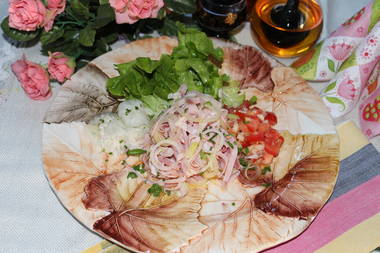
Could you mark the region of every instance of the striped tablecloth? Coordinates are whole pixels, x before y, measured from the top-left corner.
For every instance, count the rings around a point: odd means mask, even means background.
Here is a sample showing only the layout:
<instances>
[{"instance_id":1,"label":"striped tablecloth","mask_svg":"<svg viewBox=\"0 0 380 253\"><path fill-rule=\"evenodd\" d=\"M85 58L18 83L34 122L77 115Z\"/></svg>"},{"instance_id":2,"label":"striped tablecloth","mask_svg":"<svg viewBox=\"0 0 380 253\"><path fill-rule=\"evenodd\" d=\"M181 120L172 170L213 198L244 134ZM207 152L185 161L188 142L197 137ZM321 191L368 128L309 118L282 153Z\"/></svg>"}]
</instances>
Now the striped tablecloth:
<instances>
[{"instance_id":1,"label":"striped tablecloth","mask_svg":"<svg viewBox=\"0 0 380 253\"><path fill-rule=\"evenodd\" d=\"M352 121L347 121L337 127L341 142L341 164L338 179L333 194L326 205L322 209L309 228L304 231L300 236L288 242L265 251L267 253L292 253L299 252L306 253L311 252L338 253L342 252L347 253L367 253L373 250L380 245L380 154L360 131ZM127 251L107 241L103 241L82 252L84 253L126 253Z\"/></svg>"}]
</instances>

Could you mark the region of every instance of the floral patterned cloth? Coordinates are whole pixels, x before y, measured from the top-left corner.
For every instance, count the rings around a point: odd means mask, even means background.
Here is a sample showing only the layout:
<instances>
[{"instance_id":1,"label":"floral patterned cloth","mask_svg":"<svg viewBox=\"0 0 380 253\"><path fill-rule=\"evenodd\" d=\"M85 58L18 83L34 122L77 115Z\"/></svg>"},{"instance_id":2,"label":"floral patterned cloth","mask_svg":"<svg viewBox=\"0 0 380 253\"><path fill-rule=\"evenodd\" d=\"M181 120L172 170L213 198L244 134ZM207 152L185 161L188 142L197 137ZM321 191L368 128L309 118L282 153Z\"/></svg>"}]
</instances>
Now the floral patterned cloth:
<instances>
[{"instance_id":1,"label":"floral patterned cloth","mask_svg":"<svg viewBox=\"0 0 380 253\"><path fill-rule=\"evenodd\" d=\"M378 22L367 36L359 45L355 50L342 65L334 78L329 83L322 93L323 100L329 108L331 113L334 118L339 118L352 110L359 101L367 85L372 73L375 69L380 58L380 22Z\"/></svg>"},{"instance_id":2,"label":"floral patterned cloth","mask_svg":"<svg viewBox=\"0 0 380 253\"><path fill-rule=\"evenodd\" d=\"M380 134L380 87L373 92L365 99L364 99L359 108L360 118L360 126L364 134L369 138L373 137ZM379 81L379 77L375 82L377 86Z\"/></svg>"},{"instance_id":3,"label":"floral patterned cloth","mask_svg":"<svg viewBox=\"0 0 380 253\"><path fill-rule=\"evenodd\" d=\"M364 39L373 28L379 19L380 17L380 0L374 0L358 12L333 32L324 40L318 44L305 55L293 63L292 66L299 74L307 80L322 81L327 81L333 78L340 69L344 62Z\"/></svg>"}]
</instances>

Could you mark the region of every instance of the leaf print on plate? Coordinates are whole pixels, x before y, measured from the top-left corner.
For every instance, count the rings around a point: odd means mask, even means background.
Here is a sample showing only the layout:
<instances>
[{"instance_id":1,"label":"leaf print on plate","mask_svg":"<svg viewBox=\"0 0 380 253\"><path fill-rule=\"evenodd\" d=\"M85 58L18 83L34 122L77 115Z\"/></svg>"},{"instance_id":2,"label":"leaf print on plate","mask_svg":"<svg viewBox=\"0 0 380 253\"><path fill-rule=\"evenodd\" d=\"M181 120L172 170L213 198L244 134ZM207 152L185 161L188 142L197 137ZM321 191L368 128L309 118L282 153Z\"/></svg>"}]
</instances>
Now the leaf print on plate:
<instances>
[{"instance_id":1,"label":"leaf print on plate","mask_svg":"<svg viewBox=\"0 0 380 253\"><path fill-rule=\"evenodd\" d=\"M56 123L78 121L88 121L98 114L105 112L111 112L116 110L119 103L117 100L109 96L105 88L105 85L108 77L96 67L90 64L81 69L72 76L70 80L66 81L49 109L45 115L44 122L49 123Z\"/></svg>"},{"instance_id":2,"label":"leaf print on plate","mask_svg":"<svg viewBox=\"0 0 380 253\"><path fill-rule=\"evenodd\" d=\"M104 211L88 211L84 206L81 199L86 185L92 178L102 175L118 171L122 169L121 162L126 156L108 156L100 151L98 141L94 136L90 134L84 123L80 122L73 123L51 124L44 124L43 133L43 160L45 168L45 172L53 188L56 189L58 195L63 204L68 208L73 215L87 225L92 226L93 222L106 214Z\"/></svg>"},{"instance_id":3,"label":"leaf print on plate","mask_svg":"<svg viewBox=\"0 0 380 253\"><path fill-rule=\"evenodd\" d=\"M257 106L267 111L274 112L278 119L278 124L274 127L278 130L287 130L293 134L298 134L319 133L323 134L330 133L335 133L335 127L331 127L333 126L332 120L326 107L320 106L321 99L318 93L309 86L307 82L298 75L293 69L285 67L275 67L271 73L271 77L275 85L273 92L269 94L253 90L246 90L247 97L255 96L258 97Z\"/></svg>"},{"instance_id":4,"label":"leaf print on plate","mask_svg":"<svg viewBox=\"0 0 380 253\"><path fill-rule=\"evenodd\" d=\"M234 212L219 222L209 226L209 228L205 230L197 237L189 241L189 246L181 247L180 253L207 252L230 253L246 253L257 252L274 245L280 243L293 237L300 233L307 225L307 221L287 217L275 216L264 212L254 207L254 203L247 197L241 206Z\"/></svg>"},{"instance_id":5,"label":"leaf print on plate","mask_svg":"<svg viewBox=\"0 0 380 253\"><path fill-rule=\"evenodd\" d=\"M186 244L188 240L199 234L207 227L198 220L200 205L206 190L203 188L192 188L184 197L173 202L156 208L146 209L127 209L123 211L113 211L108 215L97 221L93 226L94 230L99 232L107 238L120 243L125 247L141 251L158 252L170 252Z\"/></svg>"},{"instance_id":6,"label":"leaf print on plate","mask_svg":"<svg viewBox=\"0 0 380 253\"><path fill-rule=\"evenodd\" d=\"M159 197L155 197L147 192L152 185L145 182L145 180L141 177L133 178L127 177L132 170L133 169L126 169L120 172L99 176L89 181L84 190L84 194L82 201L87 209L110 211L122 211L128 209L142 208L147 209L171 203L179 198L175 193L168 195L169 194L162 193Z\"/></svg>"},{"instance_id":7,"label":"leaf print on plate","mask_svg":"<svg viewBox=\"0 0 380 253\"><path fill-rule=\"evenodd\" d=\"M339 151L336 138L324 139L324 142L319 143L320 147L313 150L298 162L286 173L284 177L277 181L269 188L255 196L254 202L256 207L266 212L282 216L293 217L304 219L308 219L314 217L330 196L336 181L339 167ZM308 135L303 138L310 138Z\"/></svg>"}]
</instances>

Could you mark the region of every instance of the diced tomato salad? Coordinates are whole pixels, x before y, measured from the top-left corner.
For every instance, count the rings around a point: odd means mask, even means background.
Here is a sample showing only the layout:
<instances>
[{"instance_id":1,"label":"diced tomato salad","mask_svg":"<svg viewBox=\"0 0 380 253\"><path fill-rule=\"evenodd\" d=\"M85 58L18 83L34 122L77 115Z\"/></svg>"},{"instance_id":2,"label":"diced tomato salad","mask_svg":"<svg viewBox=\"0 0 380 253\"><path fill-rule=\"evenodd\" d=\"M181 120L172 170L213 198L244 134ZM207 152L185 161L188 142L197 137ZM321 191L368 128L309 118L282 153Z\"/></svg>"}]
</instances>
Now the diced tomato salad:
<instances>
[{"instance_id":1,"label":"diced tomato salad","mask_svg":"<svg viewBox=\"0 0 380 253\"><path fill-rule=\"evenodd\" d=\"M235 136L243 148L248 148L249 152L246 156L249 157L254 157L252 160L261 164L270 164L274 156L278 156L281 147L284 141L284 139L277 130L271 127L277 124L277 118L275 114L271 112L267 112L257 107L252 105L246 100L239 108L228 108L229 114L228 124L230 133Z\"/></svg>"}]
</instances>

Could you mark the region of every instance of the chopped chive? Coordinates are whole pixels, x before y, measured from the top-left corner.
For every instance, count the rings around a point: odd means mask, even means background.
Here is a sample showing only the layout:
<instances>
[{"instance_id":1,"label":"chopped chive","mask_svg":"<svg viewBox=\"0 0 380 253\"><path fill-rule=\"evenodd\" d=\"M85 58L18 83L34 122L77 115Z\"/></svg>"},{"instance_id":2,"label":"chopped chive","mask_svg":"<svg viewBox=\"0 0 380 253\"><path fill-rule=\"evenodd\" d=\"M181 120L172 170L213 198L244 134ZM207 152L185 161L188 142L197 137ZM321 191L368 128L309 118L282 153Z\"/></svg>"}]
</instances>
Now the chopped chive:
<instances>
[{"instance_id":1,"label":"chopped chive","mask_svg":"<svg viewBox=\"0 0 380 253\"><path fill-rule=\"evenodd\" d=\"M215 141L213 139L219 134L215 133L214 134L208 141L214 144L215 144Z\"/></svg>"},{"instance_id":2,"label":"chopped chive","mask_svg":"<svg viewBox=\"0 0 380 253\"><path fill-rule=\"evenodd\" d=\"M249 100L250 105L253 105L257 103L257 97L256 96L252 96Z\"/></svg>"},{"instance_id":3,"label":"chopped chive","mask_svg":"<svg viewBox=\"0 0 380 253\"><path fill-rule=\"evenodd\" d=\"M127 151L127 155L140 155L146 153L146 150L140 149L131 149Z\"/></svg>"},{"instance_id":4,"label":"chopped chive","mask_svg":"<svg viewBox=\"0 0 380 253\"><path fill-rule=\"evenodd\" d=\"M132 178L133 179L137 178L137 177L136 173L132 172L129 172L127 178Z\"/></svg>"},{"instance_id":5,"label":"chopped chive","mask_svg":"<svg viewBox=\"0 0 380 253\"><path fill-rule=\"evenodd\" d=\"M202 150L201 149L200 156L201 160L206 160L207 156L211 154L207 152L206 152Z\"/></svg>"},{"instance_id":6,"label":"chopped chive","mask_svg":"<svg viewBox=\"0 0 380 253\"><path fill-rule=\"evenodd\" d=\"M248 166L248 162L243 158L240 158L239 161L240 165L244 166L242 167L247 167Z\"/></svg>"},{"instance_id":7,"label":"chopped chive","mask_svg":"<svg viewBox=\"0 0 380 253\"><path fill-rule=\"evenodd\" d=\"M212 103L209 101L208 101L203 104L206 106L212 106Z\"/></svg>"},{"instance_id":8,"label":"chopped chive","mask_svg":"<svg viewBox=\"0 0 380 253\"><path fill-rule=\"evenodd\" d=\"M112 152L110 152L107 154L111 155L114 153Z\"/></svg>"},{"instance_id":9,"label":"chopped chive","mask_svg":"<svg viewBox=\"0 0 380 253\"><path fill-rule=\"evenodd\" d=\"M165 190L166 193L169 197L171 195L171 191L167 190Z\"/></svg>"},{"instance_id":10,"label":"chopped chive","mask_svg":"<svg viewBox=\"0 0 380 253\"><path fill-rule=\"evenodd\" d=\"M99 119L100 124L101 123L104 123L105 122L104 119Z\"/></svg>"},{"instance_id":11,"label":"chopped chive","mask_svg":"<svg viewBox=\"0 0 380 253\"><path fill-rule=\"evenodd\" d=\"M269 183L263 183L262 186L266 187L270 187L272 184L268 182Z\"/></svg>"},{"instance_id":12,"label":"chopped chive","mask_svg":"<svg viewBox=\"0 0 380 253\"><path fill-rule=\"evenodd\" d=\"M267 166L263 168L262 171L262 175L264 175L268 172L271 172L271 167L269 166Z\"/></svg>"},{"instance_id":13,"label":"chopped chive","mask_svg":"<svg viewBox=\"0 0 380 253\"><path fill-rule=\"evenodd\" d=\"M241 150L241 151L244 155L248 155L249 153L249 149L250 148L246 147Z\"/></svg>"},{"instance_id":14,"label":"chopped chive","mask_svg":"<svg viewBox=\"0 0 380 253\"><path fill-rule=\"evenodd\" d=\"M135 106L135 110L139 110L139 107L137 106Z\"/></svg>"},{"instance_id":15,"label":"chopped chive","mask_svg":"<svg viewBox=\"0 0 380 253\"><path fill-rule=\"evenodd\" d=\"M120 163L123 165L127 164L126 163L126 161L124 160Z\"/></svg>"},{"instance_id":16,"label":"chopped chive","mask_svg":"<svg viewBox=\"0 0 380 253\"><path fill-rule=\"evenodd\" d=\"M119 140L119 143L123 143L125 141L123 140Z\"/></svg>"},{"instance_id":17,"label":"chopped chive","mask_svg":"<svg viewBox=\"0 0 380 253\"><path fill-rule=\"evenodd\" d=\"M232 202L232 206L235 206L235 202Z\"/></svg>"},{"instance_id":18,"label":"chopped chive","mask_svg":"<svg viewBox=\"0 0 380 253\"><path fill-rule=\"evenodd\" d=\"M233 144L229 141L226 141L226 142L230 148L234 148Z\"/></svg>"},{"instance_id":19,"label":"chopped chive","mask_svg":"<svg viewBox=\"0 0 380 253\"><path fill-rule=\"evenodd\" d=\"M137 171L142 174L146 173L145 172L144 168L144 164L140 164L132 167L135 171Z\"/></svg>"},{"instance_id":20,"label":"chopped chive","mask_svg":"<svg viewBox=\"0 0 380 253\"><path fill-rule=\"evenodd\" d=\"M229 114L226 116L230 119L238 119L239 117L237 115L233 114Z\"/></svg>"},{"instance_id":21,"label":"chopped chive","mask_svg":"<svg viewBox=\"0 0 380 253\"><path fill-rule=\"evenodd\" d=\"M105 158L105 162L108 162L110 160L106 159Z\"/></svg>"},{"instance_id":22,"label":"chopped chive","mask_svg":"<svg viewBox=\"0 0 380 253\"><path fill-rule=\"evenodd\" d=\"M131 111L132 110L126 109L125 114L127 117L128 115Z\"/></svg>"},{"instance_id":23,"label":"chopped chive","mask_svg":"<svg viewBox=\"0 0 380 253\"><path fill-rule=\"evenodd\" d=\"M147 190L148 192L149 193L155 197L158 197L161 193L162 191L163 193L163 189L160 185L156 184L154 184Z\"/></svg>"}]
</instances>

